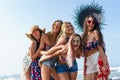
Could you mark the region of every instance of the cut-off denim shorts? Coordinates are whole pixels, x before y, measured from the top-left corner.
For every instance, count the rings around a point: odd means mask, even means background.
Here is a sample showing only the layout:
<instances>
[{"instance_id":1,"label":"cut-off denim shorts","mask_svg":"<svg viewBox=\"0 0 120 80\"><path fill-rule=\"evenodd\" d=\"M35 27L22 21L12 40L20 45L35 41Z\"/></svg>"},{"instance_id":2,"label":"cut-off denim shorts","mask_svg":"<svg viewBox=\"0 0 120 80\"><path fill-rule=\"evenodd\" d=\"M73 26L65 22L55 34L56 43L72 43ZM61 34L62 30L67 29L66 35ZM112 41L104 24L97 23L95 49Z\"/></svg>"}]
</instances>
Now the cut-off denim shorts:
<instances>
[{"instance_id":1,"label":"cut-off denim shorts","mask_svg":"<svg viewBox=\"0 0 120 80\"><path fill-rule=\"evenodd\" d=\"M73 66L69 68L70 67L66 64L60 64L58 61L56 64L56 71L57 73L70 72L77 72L78 70L78 66L76 60L73 61Z\"/></svg>"},{"instance_id":2,"label":"cut-off denim shorts","mask_svg":"<svg viewBox=\"0 0 120 80\"><path fill-rule=\"evenodd\" d=\"M51 58L47 60L43 62L42 63L42 64L47 66L50 67L55 67L55 63L57 60L57 58Z\"/></svg>"}]
</instances>

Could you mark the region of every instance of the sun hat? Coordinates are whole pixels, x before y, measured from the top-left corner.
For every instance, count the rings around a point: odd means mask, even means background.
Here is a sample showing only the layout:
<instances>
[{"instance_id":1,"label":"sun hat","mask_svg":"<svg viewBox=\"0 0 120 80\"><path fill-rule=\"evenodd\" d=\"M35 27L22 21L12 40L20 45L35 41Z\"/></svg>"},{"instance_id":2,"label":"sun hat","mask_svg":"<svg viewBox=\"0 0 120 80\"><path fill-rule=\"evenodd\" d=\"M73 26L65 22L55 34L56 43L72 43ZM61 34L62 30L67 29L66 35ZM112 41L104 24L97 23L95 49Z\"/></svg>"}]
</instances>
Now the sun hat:
<instances>
[{"instance_id":1,"label":"sun hat","mask_svg":"<svg viewBox=\"0 0 120 80\"><path fill-rule=\"evenodd\" d=\"M33 25L30 30L30 32L26 33L25 33L28 38L33 39L32 33L37 30L38 30L42 33L44 34L45 32L45 28L41 29L40 29L38 25Z\"/></svg>"},{"instance_id":2,"label":"sun hat","mask_svg":"<svg viewBox=\"0 0 120 80\"><path fill-rule=\"evenodd\" d=\"M105 18L104 14L105 12L103 8L103 7L94 1L90 4L86 4L80 5L79 8L78 6L76 10L75 8L75 11L74 22L78 29L82 31L83 31L83 26L85 18L89 15L93 15L96 19L98 22L99 25L100 23L100 29L102 29L105 21L104 16Z\"/></svg>"}]
</instances>

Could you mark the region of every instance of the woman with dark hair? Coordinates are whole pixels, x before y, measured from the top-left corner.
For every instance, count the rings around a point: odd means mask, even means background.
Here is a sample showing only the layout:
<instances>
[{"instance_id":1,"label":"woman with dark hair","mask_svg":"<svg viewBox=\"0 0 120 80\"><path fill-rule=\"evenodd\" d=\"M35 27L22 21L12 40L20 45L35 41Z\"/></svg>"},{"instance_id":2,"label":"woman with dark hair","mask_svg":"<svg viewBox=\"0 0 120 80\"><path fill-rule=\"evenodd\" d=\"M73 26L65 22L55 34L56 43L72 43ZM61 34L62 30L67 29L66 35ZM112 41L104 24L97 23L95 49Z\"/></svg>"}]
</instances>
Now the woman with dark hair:
<instances>
[{"instance_id":1,"label":"woman with dark hair","mask_svg":"<svg viewBox=\"0 0 120 80\"><path fill-rule=\"evenodd\" d=\"M41 57L37 54L36 53L37 49L39 48L41 36L45 33L45 28L44 30L40 29L38 25L34 25L34 27L33 25L29 33L26 33L26 36L31 40L31 44L29 48L28 55L27 53L23 60L23 66L25 77L26 78L22 80L41 80L41 70L39 66L38 67L38 62L40 58Z\"/></svg>"},{"instance_id":2,"label":"woman with dark hair","mask_svg":"<svg viewBox=\"0 0 120 80\"><path fill-rule=\"evenodd\" d=\"M85 71L86 69L85 76L86 74L85 79L88 80L95 80L97 79L97 75L99 70L98 64L98 60L99 54L102 58L104 66L102 67L105 69L106 69L108 68L105 55L103 48L105 47L104 44L103 37L99 27L99 23L98 25L97 21L93 15L90 15L86 17L84 24L84 31L82 36L83 46L84 53L85 57L85 69L86 67Z\"/></svg>"},{"instance_id":3,"label":"woman with dark hair","mask_svg":"<svg viewBox=\"0 0 120 80\"><path fill-rule=\"evenodd\" d=\"M99 79L99 80L103 79L105 80L109 79L107 78L109 74L110 70L109 72L109 67L105 53L105 44L103 38L103 36L101 32L101 24L103 24L103 11L102 7L97 4L93 3L89 5L87 5L81 6L80 9L76 9L78 10L77 12L76 21L75 21L79 28L80 29L83 31L82 36L82 42L83 54L85 59L84 64L84 76L85 80L95 80ZM101 58L103 63L102 66L102 68L103 72L102 70L103 75L101 76L99 76L100 70L101 72L99 63L98 60L100 55Z\"/></svg>"}]
</instances>

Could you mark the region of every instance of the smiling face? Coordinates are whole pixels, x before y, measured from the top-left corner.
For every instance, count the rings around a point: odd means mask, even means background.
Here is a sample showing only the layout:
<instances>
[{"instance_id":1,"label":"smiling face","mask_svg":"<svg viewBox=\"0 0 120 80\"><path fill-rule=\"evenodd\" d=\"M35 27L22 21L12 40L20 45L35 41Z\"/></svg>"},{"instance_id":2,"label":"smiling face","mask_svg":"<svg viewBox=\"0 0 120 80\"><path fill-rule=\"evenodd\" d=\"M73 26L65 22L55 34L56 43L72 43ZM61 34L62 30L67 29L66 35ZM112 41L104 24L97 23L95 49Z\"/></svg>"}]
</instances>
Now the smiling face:
<instances>
[{"instance_id":1,"label":"smiling face","mask_svg":"<svg viewBox=\"0 0 120 80\"><path fill-rule=\"evenodd\" d=\"M61 29L62 36L63 35L69 37L74 33L74 29L73 25L69 22L67 22L67 21L63 23Z\"/></svg>"},{"instance_id":2,"label":"smiling face","mask_svg":"<svg viewBox=\"0 0 120 80\"><path fill-rule=\"evenodd\" d=\"M66 26L65 32L66 34L70 34L74 33L74 29L72 25L69 23L67 23Z\"/></svg>"},{"instance_id":3,"label":"smiling face","mask_svg":"<svg viewBox=\"0 0 120 80\"><path fill-rule=\"evenodd\" d=\"M80 36L76 35L74 36L73 37L71 42L73 50L76 51L78 50L81 44L81 41Z\"/></svg>"},{"instance_id":4,"label":"smiling face","mask_svg":"<svg viewBox=\"0 0 120 80\"><path fill-rule=\"evenodd\" d=\"M87 27L89 32L90 31L93 30L95 24L94 20L91 16L87 18L89 19L86 20Z\"/></svg>"},{"instance_id":5,"label":"smiling face","mask_svg":"<svg viewBox=\"0 0 120 80\"><path fill-rule=\"evenodd\" d=\"M61 27L61 23L59 22L55 22L53 26L53 32L55 32L55 33L59 32Z\"/></svg>"},{"instance_id":6,"label":"smiling face","mask_svg":"<svg viewBox=\"0 0 120 80\"><path fill-rule=\"evenodd\" d=\"M41 35L39 30L34 30L32 33L33 37L37 39L37 41L40 37L40 35Z\"/></svg>"}]
</instances>

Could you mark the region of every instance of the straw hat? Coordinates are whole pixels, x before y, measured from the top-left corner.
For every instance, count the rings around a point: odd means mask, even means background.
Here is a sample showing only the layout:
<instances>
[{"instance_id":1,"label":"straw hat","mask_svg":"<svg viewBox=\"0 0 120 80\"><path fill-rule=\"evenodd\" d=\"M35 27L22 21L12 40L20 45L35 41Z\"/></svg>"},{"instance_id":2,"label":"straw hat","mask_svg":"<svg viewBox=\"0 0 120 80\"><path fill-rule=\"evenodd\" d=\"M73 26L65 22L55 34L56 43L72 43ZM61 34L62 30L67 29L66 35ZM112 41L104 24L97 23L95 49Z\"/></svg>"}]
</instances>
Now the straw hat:
<instances>
[{"instance_id":1,"label":"straw hat","mask_svg":"<svg viewBox=\"0 0 120 80\"><path fill-rule=\"evenodd\" d=\"M31 39L32 41L33 39L32 33L37 30L38 30L42 33L44 34L45 32L45 28L41 29L40 29L38 25L33 25L31 29L30 28L30 32L26 33L25 33L27 37Z\"/></svg>"},{"instance_id":2,"label":"straw hat","mask_svg":"<svg viewBox=\"0 0 120 80\"><path fill-rule=\"evenodd\" d=\"M76 20L74 22L78 29L82 31L83 31L83 27L85 18L90 15L93 15L96 19L98 23L99 25L100 23L100 29L102 29L102 27L104 24L105 19L104 18L104 10L102 6L98 4L93 1L91 4L89 4L79 5L81 6L76 8L78 9L76 9L74 19Z\"/></svg>"}]
</instances>

